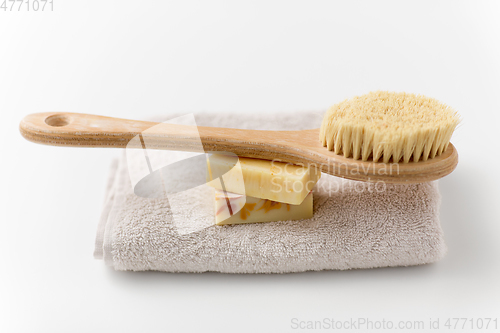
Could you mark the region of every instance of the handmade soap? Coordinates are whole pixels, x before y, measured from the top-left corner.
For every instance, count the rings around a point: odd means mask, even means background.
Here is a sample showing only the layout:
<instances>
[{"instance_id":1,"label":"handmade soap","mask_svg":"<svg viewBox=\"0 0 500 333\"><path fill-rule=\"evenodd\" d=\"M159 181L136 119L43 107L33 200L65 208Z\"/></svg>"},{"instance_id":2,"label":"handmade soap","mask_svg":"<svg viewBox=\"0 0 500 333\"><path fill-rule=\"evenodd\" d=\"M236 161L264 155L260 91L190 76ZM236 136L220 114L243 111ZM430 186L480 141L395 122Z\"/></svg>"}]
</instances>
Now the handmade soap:
<instances>
[{"instance_id":1,"label":"handmade soap","mask_svg":"<svg viewBox=\"0 0 500 333\"><path fill-rule=\"evenodd\" d=\"M224 155L220 154L212 154L208 160L208 165L207 180L209 185L219 190L223 190L252 197L270 200L288 204L297 205L301 204L308 194L313 188L321 176L321 172L314 167L295 165L280 162ZM211 181L218 177L223 174L223 184L218 181ZM242 184L242 177L244 186Z\"/></svg>"},{"instance_id":2,"label":"handmade soap","mask_svg":"<svg viewBox=\"0 0 500 333\"><path fill-rule=\"evenodd\" d=\"M215 190L215 220L217 225L236 224L293 220L307 219L313 217L313 196L311 192L307 195L300 205L293 205L269 200L246 196L229 192Z\"/></svg>"}]
</instances>

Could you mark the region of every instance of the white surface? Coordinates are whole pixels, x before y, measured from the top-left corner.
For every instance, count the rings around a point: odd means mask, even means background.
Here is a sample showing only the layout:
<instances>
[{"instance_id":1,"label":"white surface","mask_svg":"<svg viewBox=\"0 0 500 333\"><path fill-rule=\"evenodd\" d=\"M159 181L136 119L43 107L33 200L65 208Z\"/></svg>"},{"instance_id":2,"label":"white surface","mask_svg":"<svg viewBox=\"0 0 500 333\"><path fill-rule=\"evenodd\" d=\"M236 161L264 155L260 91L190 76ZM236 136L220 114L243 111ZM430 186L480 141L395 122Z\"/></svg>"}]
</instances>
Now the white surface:
<instances>
[{"instance_id":1,"label":"white surface","mask_svg":"<svg viewBox=\"0 0 500 333\"><path fill-rule=\"evenodd\" d=\"M428 330L429 318L439 319L442 330L447 317L500 317L500 243L498 154L493 148L498 136L500 100L499 2L417 1L413 2L385 1L226 2L92 1L54 0L54 12L0 12L0 99L2 147L2 179L0 239L0 332L231 332L292 332L292 318L307 320L366 318L375 321L423 320ZM22 139L16 126L24 115L35 112L58 110L142 119L159 114L221 110L231 112L298 110L320 111L344 98L377 89L416 92L435 97L457 108L464 118L452 141L460 152L460 164L454 173L440 182L443 199L441 215L449 252L446 258L437 264L419 267L280 275L251 275L134 273L114 272L92 257L95 233L110 159L118 153L112 150L58 148L35 145Z\"/></svg>"}]
</instances>

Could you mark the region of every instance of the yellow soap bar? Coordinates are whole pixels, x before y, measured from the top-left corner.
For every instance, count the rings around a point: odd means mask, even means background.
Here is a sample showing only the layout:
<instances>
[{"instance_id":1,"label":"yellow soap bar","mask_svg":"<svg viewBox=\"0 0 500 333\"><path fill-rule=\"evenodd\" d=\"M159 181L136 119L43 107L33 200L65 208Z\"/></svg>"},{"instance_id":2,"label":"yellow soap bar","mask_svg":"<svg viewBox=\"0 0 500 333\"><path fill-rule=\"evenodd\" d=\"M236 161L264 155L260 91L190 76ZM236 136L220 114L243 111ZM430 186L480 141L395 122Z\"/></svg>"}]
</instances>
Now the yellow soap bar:
<instances>
[{"instance_id":1,"label":"yellow soap bar","mask_svg":"<svg viewBox=\"0 0 500 333\"><path fill-rule=\"evenodd\" d=\"M256 198L242 195L226 192L215 190L215 220L217 225L237 224L263 222L307 219L313 217L313 195L311 191L300 205L292 205L269 200Z\"/></svg>"},{"instance_id":2,"label":"yellow soap bar","mask_svg":"<svg viewBox=\"0 0 500 333\"><path fill-rule=\"evenodd\" d=\"M212 154L208 160L208 165L207 180L209 185L219 190L224 190L238 194L243 194L247 196L275 201L295 205L301 204L308 194L313 188L321 176L321 172L314 167L294 165L281 162L249 158L230 156L219 154ZM216 175L223 175L223 184L218 181L213 181ZM235 168L235 160L240 162Z\"/></svg>"}]
</instances>

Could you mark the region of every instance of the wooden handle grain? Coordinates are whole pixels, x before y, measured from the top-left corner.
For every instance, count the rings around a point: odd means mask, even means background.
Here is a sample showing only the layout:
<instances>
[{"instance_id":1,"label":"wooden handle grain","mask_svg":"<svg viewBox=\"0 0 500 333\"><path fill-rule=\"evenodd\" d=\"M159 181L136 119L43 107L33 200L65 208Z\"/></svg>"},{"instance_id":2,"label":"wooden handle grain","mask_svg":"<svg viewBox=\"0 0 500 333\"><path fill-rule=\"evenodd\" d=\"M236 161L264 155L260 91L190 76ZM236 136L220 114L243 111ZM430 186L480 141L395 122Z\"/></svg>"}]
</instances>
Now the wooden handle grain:
<instances>
[{"instance_id":1,"label":"wooden handle grain","mask_svg":"<svg viewBox=\"0 0 500 333\"><path fill-rule=\"evenodd\" d=\"M33 142L43 144L61 146L98 147L126 147L129 141L137 135L156 124L155 122L138 121L85 114L53 112L31 114L27 116L20 122L20 131L24 138Z\"/></svg>"},{"instance_id":2,"label":"wooden handle grain","mask_svg":"<svg viewBox=\"0 0 500 333\"><path fill-rule=\"evenodd\" d=\"M317 136L317 132L311 133L307 131L267 131L195 126L132 120L86 114L53 112L30 114L20 122L20 133L28 140L36 143L60 146L83 147L112 147L121 148L130 147L130 141L139 135L144 138L143 142L148 149L156 149L194 151L225 151L234 153L241 156L273 159L273 148L279 150L286 146L291 146L295 142L301 141L303 136ZM263 155L257 151L263 150ZM133 148L141 148L141 145Z\"/></svg>"}]
</instances>

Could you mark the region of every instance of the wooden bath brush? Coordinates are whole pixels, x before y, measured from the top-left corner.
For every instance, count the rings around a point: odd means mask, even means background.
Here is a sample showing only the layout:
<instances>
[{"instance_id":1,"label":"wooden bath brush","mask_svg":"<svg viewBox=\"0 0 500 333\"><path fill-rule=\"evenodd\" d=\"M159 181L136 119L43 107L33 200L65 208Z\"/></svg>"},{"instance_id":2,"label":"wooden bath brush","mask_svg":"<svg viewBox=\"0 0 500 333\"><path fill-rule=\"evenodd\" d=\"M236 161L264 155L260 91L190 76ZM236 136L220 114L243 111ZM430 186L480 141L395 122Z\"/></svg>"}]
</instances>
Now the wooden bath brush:
<instances>
[{"instance_id":1,"label":"wooden bath brush","mask_svg":"<svg viewBox=\"0 0 500 333\"><path fill-rule=\"evenodd\" d=\"M405 184L432 181L445 176L453 171L458 162L458 153L449 141L459 121L457 113L447 106L431 98L407 93L373 92L368 94L343 101L328 110L319 129L288 131L247 130L191 126L130 120L85 114L57 112L38 113L26 116L20 123L20 131L27 140L47 145L81 147L108 147L125 148L134 137L141 134L141 142L147 138L147 149L198 151L200 139L205 152L222 151L231 152L239 156L287 162L295 164L312 165L329 174L354 180ZM143 148L140 142L133 148Z\"/></svg>"}]
</instances>

